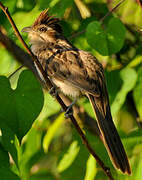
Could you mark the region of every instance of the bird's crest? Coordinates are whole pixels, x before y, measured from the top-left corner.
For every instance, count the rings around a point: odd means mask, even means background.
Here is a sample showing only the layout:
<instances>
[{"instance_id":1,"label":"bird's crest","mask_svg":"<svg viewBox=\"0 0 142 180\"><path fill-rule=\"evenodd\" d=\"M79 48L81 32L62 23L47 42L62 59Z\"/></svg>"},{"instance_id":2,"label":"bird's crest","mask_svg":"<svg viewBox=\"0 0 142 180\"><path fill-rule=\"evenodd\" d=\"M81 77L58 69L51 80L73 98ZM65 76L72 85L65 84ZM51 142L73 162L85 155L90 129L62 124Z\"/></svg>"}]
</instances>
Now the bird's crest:
<instances>
[{"instance_id":1,"label":"bird's crest","mask_svg":"<svg viewBox=\"0 0 142 180\"><path fill-rule=\"evenodd\" d=\"M55 18L54 16L49 16L48 10L50 9L44 9L46 10L42 11L35 21L33 25L34 26L35 26L39 25L44 24L51 27L55 30L59 32L60 34L62 31L61 26L59 24L60 21L59 18Z\"/></svg>"}]
</instances>

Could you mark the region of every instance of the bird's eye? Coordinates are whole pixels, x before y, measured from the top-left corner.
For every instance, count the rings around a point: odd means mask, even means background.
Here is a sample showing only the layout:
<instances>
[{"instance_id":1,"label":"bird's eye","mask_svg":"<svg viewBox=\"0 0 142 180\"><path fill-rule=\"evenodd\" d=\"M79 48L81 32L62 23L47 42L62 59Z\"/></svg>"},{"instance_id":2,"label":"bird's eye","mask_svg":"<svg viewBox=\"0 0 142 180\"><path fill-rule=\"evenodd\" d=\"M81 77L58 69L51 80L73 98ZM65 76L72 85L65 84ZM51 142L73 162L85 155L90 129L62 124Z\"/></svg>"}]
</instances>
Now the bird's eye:
<instances>
[{"instance_id":1,"label":"bird's eye","mask_svg":"<svg viewBox=\"0 0 142 180\"><path fill-rule=\"evenodd\" d=\"M42 32L46 32L47 30L47 28L46 27L43 27L39 28L39 31Z\"/></svg>"}]
</instances>

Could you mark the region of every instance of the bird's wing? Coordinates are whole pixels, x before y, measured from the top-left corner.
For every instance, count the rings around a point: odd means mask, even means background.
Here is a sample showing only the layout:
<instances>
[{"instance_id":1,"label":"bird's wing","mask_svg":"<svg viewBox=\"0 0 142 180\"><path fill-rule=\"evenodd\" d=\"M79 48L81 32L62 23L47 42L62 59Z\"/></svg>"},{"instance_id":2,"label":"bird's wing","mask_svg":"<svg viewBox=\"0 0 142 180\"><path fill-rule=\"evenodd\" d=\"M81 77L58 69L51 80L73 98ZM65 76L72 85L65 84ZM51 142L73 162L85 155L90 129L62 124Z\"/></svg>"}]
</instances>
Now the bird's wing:
<instances>
[{"instance_id":1,"label":"bird's wing","mask_svg":"<svg viewBox=\"0 0 142 180\"><path fill-rule=\"evenodd\" d=\"M127 156L122 143L119 136L112 119L111 113L110 109L108 96L106 86L104 81L104 77L101 76L101 72L98 77L98 82L100 82L100 88L101 86L100 93L101 93L100 97L95 97L92 95L88 93L87 94L93 108L99 128L103 138L103 142L107 150L111 160L116 168L120 170L124 173L131 174L131 170Z\"/></svg>"},{"instance_id":2,"label":"bird's wing","mask_svg":"<svg viewBox=\"0 0 142 180\"><path fill-rule=\"evenodd\" d=\"M58 79L62 81L67 81L71 83L71 84L82 91L87 92L97 97L101 95L100 94L98 86L97 76L96 73L97 73L95 70L97 65L97 69L99 68L98 64L96 64L94 63L94 59L92 59L92 63L91 70L92 68L93 74L90 70L90 67L88 67L86 66L86 62L81 60L80 52L76 51L66 51L59 54L57 54L51 61L48 66L48 70L47 70L50 77L53 77ZM93 56L90 57L94 58Z\"/></svg>"},{"instance_id":3,"label":"bird's wing","mask_svg":"<svg viewBox=\"0 0 142 180\"><path fill-rule=\"evenodd\" d=\"M103 141L105 146L112 161L115 167L119 169L124 173L131 174L131 170L127 156L122 143L119 136L115 126L112 119L109 102L109 99L106 86L104 74L102 66L99 63L95 58L85 52L81 58L86 62L86 66L90 66L89 65L88 63L93 64L91 67L95 68L95 79L97 80L97 84L100 94L100 96L99 97L95 97L94 95L87 93L89 92L86 93L92 105L96 118L99 128L103 137ZM90 69L90 71L88 70L93 77L93 75L94 70Z\"/></svg>"},{"instance_id":4,"label":"bird's wing","mask_svg":"<svg viewBox=\"0 0 142 180\"><path fill-rule=\"evenodd\" d=\"M94 111L96 115L97 122L102 135L104 144L113 163L115 167L119 169L124 173L132 174L131 173L131 171L127 156L125 152L124 148L113 122L110 110L108 95L106 87L104 74L102 66L97 60L97 59L87 52L81 51L77 52L67 52L62 54L62 57L56 57L56 58L51 69L54 69L54 72L51 73L62 80L66 80L76 87L77 87L84 91L85 93L88 97L92 105Z\"/></svg>"}]
</instances>

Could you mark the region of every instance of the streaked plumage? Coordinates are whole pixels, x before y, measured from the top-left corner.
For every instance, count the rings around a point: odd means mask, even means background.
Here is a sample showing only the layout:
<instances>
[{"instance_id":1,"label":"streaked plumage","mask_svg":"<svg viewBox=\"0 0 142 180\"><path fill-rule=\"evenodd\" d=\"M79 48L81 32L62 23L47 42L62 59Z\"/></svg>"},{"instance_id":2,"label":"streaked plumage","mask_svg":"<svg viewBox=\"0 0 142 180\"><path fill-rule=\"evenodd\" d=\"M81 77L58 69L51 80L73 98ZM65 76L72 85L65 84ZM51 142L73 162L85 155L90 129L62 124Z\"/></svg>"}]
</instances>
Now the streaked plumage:
<instances>
[{"instance_id":1,"label":"streaked plumage","mask_svg":"<svg viewBox=\"0 0 142 180\"><path fill-rule=\"evenodd\" d=\"M124 173L131 174L131 171L127 156L124 149L119 136L113 122L110 110L109 101L108 95L106 87L104 73L102 65L99 63L97 59L88 52L78 49L68 42L68 41L62 34L62 30L59 24L59 19L49 16L47 10L44 10L39 16L31 27L24 28L23 31L29 32L28 33L31 45L32 52L36 55L43 66L45 70L47 70L48 75L54 83L64 94L69 95L74 97L79 96L84 93L89 99L95 112L98 125L102 135L104 144L113 163L115 167L119 169Z\"/></svg>"}]
</instances>

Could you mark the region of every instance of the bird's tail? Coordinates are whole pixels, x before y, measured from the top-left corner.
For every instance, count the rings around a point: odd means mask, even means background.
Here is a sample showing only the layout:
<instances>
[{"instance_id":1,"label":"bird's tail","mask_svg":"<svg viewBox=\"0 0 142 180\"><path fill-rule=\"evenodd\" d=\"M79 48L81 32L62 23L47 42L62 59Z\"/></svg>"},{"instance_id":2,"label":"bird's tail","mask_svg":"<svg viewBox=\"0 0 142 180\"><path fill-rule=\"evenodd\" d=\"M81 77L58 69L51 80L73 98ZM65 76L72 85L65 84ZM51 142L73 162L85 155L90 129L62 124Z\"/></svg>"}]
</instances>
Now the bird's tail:
<instances>
[{"instance_id":1,"label":"bird's tail","mask_svg":"<svg viewBox=\"0 0 142 180\"><path fill-rule=\"evenodd\" d=\"M107 150L111 160L115 168L119 169L124 173L131 174L131 170L127 156L122 143L116 129L111 116L110 107L108 103L104 105L102 101L98 98L94 97L93 95L87 94L88 97L92 105L94 111L96 115L97 122L103 138L103 142Z\"/></svg>"}]
</instances>

